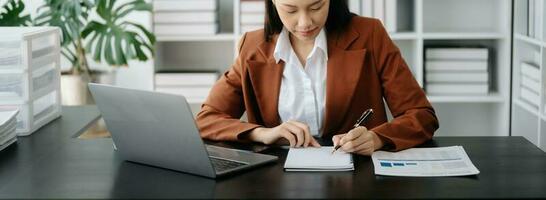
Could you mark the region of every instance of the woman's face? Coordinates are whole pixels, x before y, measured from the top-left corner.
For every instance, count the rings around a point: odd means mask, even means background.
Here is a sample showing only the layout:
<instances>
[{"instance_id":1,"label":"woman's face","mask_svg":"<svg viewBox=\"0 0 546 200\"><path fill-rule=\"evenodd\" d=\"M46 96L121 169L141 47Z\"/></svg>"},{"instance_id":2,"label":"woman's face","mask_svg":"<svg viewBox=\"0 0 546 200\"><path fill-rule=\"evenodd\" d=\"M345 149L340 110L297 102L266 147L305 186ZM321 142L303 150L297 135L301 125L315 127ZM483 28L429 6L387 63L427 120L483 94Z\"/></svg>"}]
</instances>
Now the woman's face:
<instances>
[{"instance_id":1,"label":"woman's face","mask_svg":"<svg viewBox=\"0 0 546 200\"><path fill-rule=\"evenodd\" d=\"M329 6L330 0L272 0L276 8L280 18L285 27L296 38L302 41L314 41L315 37L320 33L320 31L325 24L328 16Z\"/></svg>"}]
</instances>

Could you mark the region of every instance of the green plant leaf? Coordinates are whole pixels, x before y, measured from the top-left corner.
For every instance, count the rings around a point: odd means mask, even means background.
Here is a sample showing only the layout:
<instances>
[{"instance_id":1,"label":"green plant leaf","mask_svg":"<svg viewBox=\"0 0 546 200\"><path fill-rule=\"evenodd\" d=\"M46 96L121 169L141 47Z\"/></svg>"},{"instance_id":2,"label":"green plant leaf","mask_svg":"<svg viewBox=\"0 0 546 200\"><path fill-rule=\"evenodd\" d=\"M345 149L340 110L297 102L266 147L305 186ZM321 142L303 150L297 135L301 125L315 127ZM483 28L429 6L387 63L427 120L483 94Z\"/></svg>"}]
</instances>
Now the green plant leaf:
<instances>
[{"instance_id":1,"label":"green plant leaf","mask_svg":"<svg viewBox=\"0 0 546 200\"><path fill-rule=\"evenodd\" d=\"M93 57L97 62L106 61L109 65L116 66L126 66L129 60L136 59L142 61L147 60L155 55L152 47L155 43L155 36L142 25L131 22L124 21L124 17L128 14L137 11L151 11L151 5L142 0L134 0L123 4L117 5L115 0L96 0L96 11L102 20L89 22L82 32L82 37L88 39L88 43L86 46L87 51L94 51Z\"/></svg>"},{"instance_id":2,"label":"green plant leaf","mask_svg":"<svg viewBox=\"0 0 546 200\"><path fill-rule=\"evenodd\" d=\"M120 19L124 17L133 11L152 11L152 5L145 2L146 1L140 0L136 0L134 1L128 2L118 7L115 11L115 13L119 13L116 15L117 19Z\"/></svg>"},{"instance_id":3,"label":"green plant leaf","mask_svg":"<svg viewBox=\"0 0 546 200\"><path fill-rule=\"evenodd\" d=\"M98 45L95 48L94 54L93 55L93 59L96 60L100 60L103 47L104 41L104 36L102 35L100 35L98 40L96 44ZM92 44L91 42L90 44Z\"/></svg>"},{"instance_id":4,"label":"green plant leaf","mask_svg":"<svg viewBox=\"0 0 546 200\"><path fill-rule=\"evenodd\" d=\"M94 6L93 2L89 0L45 0L45 4L38 8L38 16L34 19L34 24L40 26L48 25L51 26L56 26L61 28L63 37L62 40L62 45L66 46L75 40L80 39L80 33L86 24L89 11L91 11Z\"/></svg>"},{"instance_id":5,"label":"green plant leaf","mask_svg":"<svg viewBox=\"0 0 546 200\"><path fill-rule=\"evenodd\" d=\"M0 8L0 26L24 26L31 25L31 18L29 14L25 15L21 14L24 12L25 7L24 3L20 0L9 0L7 3Z\"/></svg>"}]
</instances>

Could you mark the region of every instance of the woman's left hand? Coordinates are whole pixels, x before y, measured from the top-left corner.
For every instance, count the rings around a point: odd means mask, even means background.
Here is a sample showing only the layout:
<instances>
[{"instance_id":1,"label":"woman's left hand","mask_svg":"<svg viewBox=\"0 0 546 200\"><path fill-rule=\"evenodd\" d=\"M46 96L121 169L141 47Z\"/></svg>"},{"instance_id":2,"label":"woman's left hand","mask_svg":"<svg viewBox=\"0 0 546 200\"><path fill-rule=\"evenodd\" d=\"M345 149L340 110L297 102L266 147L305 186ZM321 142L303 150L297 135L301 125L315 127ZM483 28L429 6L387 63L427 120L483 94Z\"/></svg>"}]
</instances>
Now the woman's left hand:
<instances>
[{"instance_id":1,"label":"woman's left hand","mask_svg":"<svg viewBox=\"0 0 546 200\"><path fill-rule=\"evenodd\" d=\"M355 128L348 132L349 133L335 135L332 139L335 147L337 144L341 145L341 149L346 152L369 156L376 150L382 148L384 144L383 142L375 132L369 130L365 127L361 126L356 128Z\"/></svg>"}]
</instances>

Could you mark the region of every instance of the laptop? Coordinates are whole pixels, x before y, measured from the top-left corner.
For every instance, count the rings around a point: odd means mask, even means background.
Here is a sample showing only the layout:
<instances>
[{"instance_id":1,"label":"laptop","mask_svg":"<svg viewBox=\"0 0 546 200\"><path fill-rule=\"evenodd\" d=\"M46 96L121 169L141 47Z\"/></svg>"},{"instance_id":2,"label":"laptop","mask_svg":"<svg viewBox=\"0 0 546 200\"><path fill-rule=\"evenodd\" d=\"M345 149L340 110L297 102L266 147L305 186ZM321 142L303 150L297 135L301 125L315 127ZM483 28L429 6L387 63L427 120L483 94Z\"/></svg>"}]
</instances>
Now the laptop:
<instances>
[{"instance_id":1,"label":"laptop","mask_svg":"<svg viewBox=\"0 0 546 200\"><path fill-rule=\"evenodd\" d=\"M201 138L188 103L183 96L123 88L112 86L90 83L89 88L112 136L113 141L122 159L130 161L212 178L216 178L276 161L278 157L239 150L226 148L209 145L205 145Z\"/></svg>"}]
</instances>

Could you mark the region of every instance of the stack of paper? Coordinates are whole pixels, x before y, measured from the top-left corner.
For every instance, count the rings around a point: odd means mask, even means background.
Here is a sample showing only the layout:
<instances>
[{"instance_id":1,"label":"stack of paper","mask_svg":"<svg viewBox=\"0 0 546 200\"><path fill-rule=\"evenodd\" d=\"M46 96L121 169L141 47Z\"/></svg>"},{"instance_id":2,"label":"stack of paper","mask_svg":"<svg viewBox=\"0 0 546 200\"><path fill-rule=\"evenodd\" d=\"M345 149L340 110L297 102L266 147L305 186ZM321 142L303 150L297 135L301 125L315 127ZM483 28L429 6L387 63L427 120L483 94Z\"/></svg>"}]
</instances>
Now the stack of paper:
<instances>
[{"instance_id":1,"label":"stack of paper","mask_svg":"<svg viewBox=\"0 0 546 200\"><path fill-rule=\"evenodd\" d=\"M217 33L219 28L217 17L217 0L153 0L154 12L154 32L158 37L165 36L203 35L201 34L207 34L212 35Z\"/></svg>"},{"instance_id":2,"label":"stack of paper","mask_svg":"<svg viewBox=\"0 0 546 200\"><path fill-rule=\"evenodd\" d=\"M530 63L522 62L520 66L520 71L521 75L520 82L520 98L525 101L537 107L539 106L540 102L540 75L541 75L539 67L537 65Z\"/></svg>"},{"instance_id":3,"label":"stack of paper","mask_svg":"<svg viewBox=\"0 0 546 200\"><path fill-rule=\"evenodd\" d=\"M218 79L218 74L215 72L170 72L168 73L156 73L155 78L155 91L172 94L181 95L185 97L189 103L195 103L200 104L204 102L217 79Z\"/></svg>"},{"instance_id":4,"label":"stack of paper","mask_svg":"<svg viewBox=\"0 0 546 200\"><path fill-rule=\"evenodd\" d=\"M354 170L354 166L351 154L344 152L340 150L332 154L333 147L324 147L316 148L312 147L304 148L290 148L284 167L285 171L350 171Z\"/></svg>"},{"instance_id":5,"label":"stack of paper","mask_svg":"<svg viewBox=\"0 0 546 200\"><path fill-rule=\"evenodd\" d=\"M241 33L243 33L263 28L265 15L265 4L264 0L241 0L240 7L241 7L240 18L240 24L241 28L240 29Z\"/></svg>"},{"instance_id":6,"label":"stack of paper","mask_svg":"<svg viewBox=\"0 0 546 200\"><path fill-rule=\"evenodd\" d=\"M16 116L18 112L17 110L13 111L0 111L0 151L4 149L15 142L16 140L16 131L17 121Z\"/></svg>"},{"instance_id":7,"label":"stack of paper","mask_svg":"<svg viewBox=\"0 0 546 200\"><path fill-rule=\"evenodd\" d=\"M473 165L462 146L452 146L450 147L426 148L413 148L398 152L393 152L377 151L372 154L372 159L374 166L375 174L378 175L399 176L422 177L453 176L462 176L479 174L479 170Z\"/></svg>"},{"instance_id":8,"label":"stack of paper","mask_svg":"<svg viewBox=\"0 0 546 200\"><path fill-rule=\"evenodd\" d=\"M489 52L488 48L427 48L425 53L426 58L425 65L425 88L428 94L453 95L463 94L484 95L489 92L489 72L488 68Z\"/></svg>"}]
</instances>

